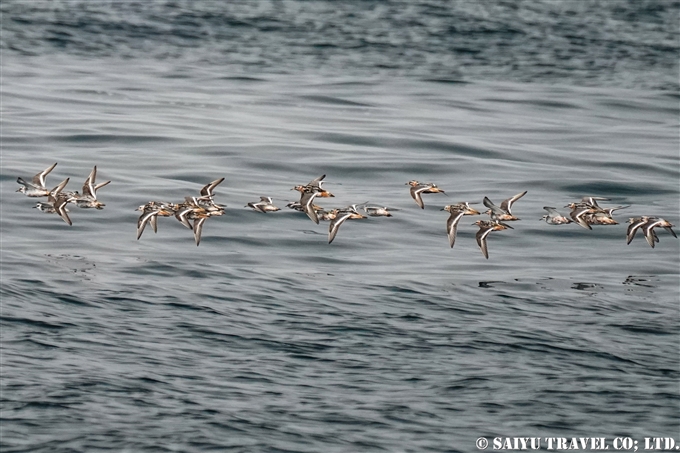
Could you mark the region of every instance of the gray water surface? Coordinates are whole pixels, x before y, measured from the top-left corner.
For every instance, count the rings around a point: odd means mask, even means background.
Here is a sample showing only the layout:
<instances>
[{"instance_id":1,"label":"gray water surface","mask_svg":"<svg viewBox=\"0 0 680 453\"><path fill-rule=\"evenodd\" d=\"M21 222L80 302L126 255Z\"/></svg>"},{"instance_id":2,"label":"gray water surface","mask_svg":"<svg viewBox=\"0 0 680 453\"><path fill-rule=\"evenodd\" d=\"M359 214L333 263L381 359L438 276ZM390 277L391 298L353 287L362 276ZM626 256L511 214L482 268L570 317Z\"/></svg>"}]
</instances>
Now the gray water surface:
<instances>
[{"instance_id":1,"label":"gray water surface","mask_svg":"<svg viewBox=\"0 0 680 453\"><path fill-rule=\"evenodd\" d=\"M513 70L501 77L504 66L473 57L469 65L448 62L468 75L448 77L403 58L390 69L371 67L382 47L372 42L343 52L347 59L321 69L292 26L264 25L253 17L268 16L275 23L332 23L342 35L365 40L363 22L380 24L398 36L423 34L446 41L464 39L436 31L432 3L419 2L402 13L424 23L398 28L391 4L358 3L367 10L358 22L347 19L349 5L340 5L333 19L303 2L287 2L281 15L239 4L220 17L214 3L142 6L138 17L100 5L56 13L42 3L11 2L3 7L1 220L2 260L2 452L183 451L352 452L363 451L475 451L478 436L603 437L680 437L678 240L662 230L653 250L640 234L629 246L625 242L627 217L657 214L679 224L678 93L668 81L677 62L661 51L647 68L629 52L617 70L585 69L586 76L567 66L565 79L533 70ZM69 190L77 190L96 164L99 181L113 181L99 192L104 211L70 208L73 227L32 207L36 200L15 192L17 176L27 178L56 162L48 187L70 176ZM207 220L199 248L190 232L173 218L160 218L157 235L150 228L136 241L137 206L152 200L180 201L222 176L214 201L227 205L226 215ZM333 208L366 201L396 208L394 217L347 221L332 244L327 244L328 223L314 224L305 215L284 208L298 193L289 189L323 174L334 197L318 203ZM464 217L453 250L447 245L445 204L502 200L525 190L529 193L514 205L514 229L490 234L488 261L475 243L475 217ZM631 205L614 213L620 224L586 230L573 225L551 226L539 221L545 205L559 208L584 196L608 197L607 205ZM226 43L210 33L234 29L219 22L243 14L245 32L233 40L235 53L246 60L253 43L280 43L249 66L224 61ZM413 202L404 183L412 179L436 182L448 195L426 194L424 211ZM194 38L168 28L169 42L151 31L162 21L177 22L183 13L187 30L202 30L210 37ZM632 33L652 22L661 31L678 5L669 3L667 9L629 21ZM487 21L459 34L488 48L498 36L516 36L512 30L479 36ZM265 216L243 206L269 195L282 210ZM525 15L525 35L549 24L549 13L540 9L534 23ZM441 20L462 25L451 18L473 7L462 2ZM142 51L160 41L168 56ZM598 60L599 47L589 40L583 50ZM561 60L539 47L538 54L557 65ZM499 1L499 24L512 19ZM620 46L643 46L636 34ZM335 62L333 48L318 53ZM443 43L431 55L449 55ZM61 44L48 37L64 32ZM578 21L565 12L560 21Z\"/></svg>"}]
</instances>

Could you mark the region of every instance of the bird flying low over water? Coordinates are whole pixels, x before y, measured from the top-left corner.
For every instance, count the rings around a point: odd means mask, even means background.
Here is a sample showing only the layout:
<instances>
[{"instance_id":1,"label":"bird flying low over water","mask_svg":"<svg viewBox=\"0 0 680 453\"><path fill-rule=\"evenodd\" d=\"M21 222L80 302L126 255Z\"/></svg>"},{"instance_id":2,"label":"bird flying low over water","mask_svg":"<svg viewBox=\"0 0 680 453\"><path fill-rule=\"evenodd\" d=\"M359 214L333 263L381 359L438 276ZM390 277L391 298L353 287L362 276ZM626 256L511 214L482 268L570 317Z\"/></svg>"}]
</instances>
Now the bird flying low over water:
<instances>
[{"instance_id":1,"label":"bird flying low over water","mask_svg":"<svg viewBox=\"0 0 680 453\"><path fill-rule=\"evenodd\" d=\"M439 188L436 184L432 183L421 183L416 180L412 180L405 184L411 186L410 193L415 202L424 210L424 204L422 198L422 194L429 193L446 193L445 191Z\"/></svg>"},{"instance_id":2,"label":"bird flying low over water","mask_svg":"<svg viewBox=\"0 0 680 453\"><path fill-rule=\"evenodd\" d=\"M571 209L569 216L573 221L573 222L586 229L592 230L592 228L587 221L585 215L596 211L592 205L585 203L571 203L565 206Z\"/></svg>"},{"instance_id":3,"label":"bird flying low over water","mask_svg":"<svg viewBox=\"0 0 680 453\"><path fill-rule=\"evenodd\" d=\"M334 197L333 194L322 187L323 181L326 176L325 174L304 185L300 185L294 186L292 190L296 190L302 193L317 193L317 196L322 197Z\"/></svg>"},{"instance_id":4,"label":"bird flying low over water","mask_svg":"<svg viewBox=\"0 0 680 453\"><path fill-rule=\"evenodd\" d=\"M619 223L611 216L615 210L624 209L630 206L619 206L617 207L600 209L599 211L586 213L584 216L585 221L590 225L616 225Z\"/></svg>"},{"instance_id":5,"label":"bird flying low over water","mask_svg":"<svg viewBox=\"0 0 680 453\"><path fill-rule=\"evenodd\" d=\"M209 200L207 201L212 201L214 194L214 190L217 186L223 182L225 178L223 177L209 183L203 187L200 191L200 194L202 198L208 198Z\"/></svg>"},{"instance_id":6,"label":"bird flying low over water","mask_svg":"<svg viewBox=\"0 0 680 453\"><path fill-rule=\"evenodd\" d=\"M27 197L40 197L49 196L51 191L46 188L45 181L46 176L56 167L57 163L54 164L34 176L33 177L31 182L27 182L19 176L16 182L22 185L16 192L24 193Z\"/></svg>"},{"instance_id":7,"label":"bird flying low over water","mask_svg":"<svg viewBox=\"0 0 680 453\"><path fill-rule=\"evenodd\" d=\"M225 211L225 206L214 203L214 188L224 181L224 177L206 184L200 191L200 196L186 196L184 202L180 203L171 203L159 201L151 201L135 209L142 212L137 223L137 239L140 238L146 225L150 223L155 233L157 230L157 219L159 216L164 217L174 216L179 222L187 228L192 230L194 235L195 240L197 247L200 243L202 231L205 221L210 217L223 215Z\"/></svg>"},{"instance_id":8,"label":"bird flying low over water","mask_svg":"<svg viewBox=\"0 0 680 453\"><path fill-rule=\"evenodd\" d=\"M109 184L112 181L108 181L98 184L96 184L97 167L95 166L84 183L82 189L82 194L75 192L69 194L69 202L76 204L80 208L89 208L102 209L106 205L97 199L96 193L98 189Z\"/></svg>"},{"instance_id":9,"label":"bird flying low over water","mask_svg":"<svg viewBox=\"0 0 680 453\"><path fill-rule=\"evenodd\" d=\"M626 222L630 224L627 230L627 244L630 244L634 237L638 229L642 230L649 245L653 248L655 247L655 243L659 241L658 237L654 231L654 228L658 227L662 227L672 234L673 237L678 238L672 228L674 225L662 218L647 216L642 216L640 217L635 217L631 218Z\"/></svg>"},{"instance_id":10,"label":"bird flying low over water","mask_svg":"<svg viewBox=\"0 0 680 453\"><path fill-rule=\"evenodd\" d=\"M135 210L142 211L137 223L137 239L139 240L147 223L151 224L154 233L157 233L157 217L159 216L166 217L173 216L179 208L180 205L166 202L151 201L146 204L140 206Z\"/></svg>"},{"instance_id":11,"label":"bird flying low over water","mask_svg":"<svg viewBox=\"0 0 680 453\"><path fill-rule=\"evenodd\" d=\"M621 206L609 208L602 208L596 201L608 200L607 198L597 197L583 197L580 202L570 203L564 207L571 208L569 217L577 224L583 228L592 230L592 225L615 225L619 223L612 217L612 213L617 210L626 208L630 206Z\"/></svg>"},{"instance_id":12,"label":"bird flying low over water","mask_svg":"<svg viewBox=\"0 0 680 453\"><path fill-rule=\"evenodd\" d=\"M462 202L457 204L445 206L442 210L450 212L450 215L447 221L447 231L450 247L454 246L459 221L466 215L479 215L480 212L470 207L469 202Z\"/></svg>"},{"instance_id":13,"label":"bird flying low over water","mask_svg":"<svg viewBox=\"0 0 680 453\"><path fill-rule=\"evenodd\" d=\"M399 209L385 207L377 206L370 206L364 205L362 208L367 215L373 217L378 217L382 216L387 217L392 217L391 211L399 211Z\"/></svg>"},{"instance_id":14,"label":"bird flying low over water","mask_svg":"<svg viewBox=\"0 0 680 453\"><path fill-rule=\"evenodd\" d=\"M329 226L329 239L328 244L332 243L337 234L340 227L344 222L350 219L362 219L367 218L357 211L356 205L352 205L345 208L332 210L333 216Z\"/></svg>"},{"instance_id":15,"label":"bird flying low over water","mask_svg":"<svg viewBox=\"0 0 680 453\"><path fill-rule=\"evenodd\" d=\"M205 197L186 197L185 202L179 205L179 209L175 213L175 218L186 227L193 230L196 246L200 245L202 229L204 224L207 219L213 216L220 216L224 214L224 207L214 203L211 195L209 200ZM190 223L193 219L193 225Z\"/></svg>"},{"instance_id":16,"label":"bird flying low over water","mask_svg":"<svg viewBox=\"0 0 680 453\"><path fill-rule=\"evenodd\" d=\"M488 197L484 197L483 204L490 209L485 213L489 214L492 220L503 221L515 221L520 219L513 215L512 216L511 209L513 204L527 193L527 191L525 191L503 201L500 206L496 206Z\"/></svg>"},{"instance_id":17,"label":"bird flying low over water","mask_svg":"<svg viewBox=\"0 0 680 453\"><path fill-rule=\"evenodd\" d=\"M265 213L278 211L281 209L272 204L272 197L261 196L259 202L252 203L248 203L245 207L250 207L254 210L258 212Z\"/></svg>"},{"instance_id":18,"label":"bird flying low over water","mask_svg":"<svg viewBox=\"0 0 680 453\"><path fill-rule=\"evenodd\" d=\"M545 222L551 225L559 225L572 223L572 220L566 217L557 211L556 208L546 206L542 208L549 213L545 215L539 220L545 220Z\"/></svg>"},{"instance_id":19,"label":"bird flying low over water","mask_svg":"<svg viewBox=\"0 0 680 453\"><path fill-rule=\"evenodd\" d=\"M317 224L319 223L319 220L316 209L314 209L314 198L319 194L316 192L303 192L300 199L300 205L303 207L304 211L313 222Z\"/></svg>"},{"instance_id":20,"label":"bird flying low over water","mask_svg":"<svg viewBox=\"0 0 680 453\"><path fill-rule=\"evenodd\" d=\"M69 178L68 177L53 189L49 193L47 202L38 202L35 207L41 211L47 213L56 213L71 227L72 222L68 215L68 210L66 207L69 201L69 197L62 193L62 191L69 182Z\"/></svg>"},{"instance_id":21,"label":"bird flying low over water","mask_svg":"<svg viewBox=\"0 0 680 453\"><path fill-rule=\"evenodd\" d=\"M326 175L325 174L304 185L297 185L290 190L296 190L301 193L301 197L299 203L302 207L304 211L313 222L317 224L320 222L317 214L317 210L314 209L314 198L319 197L334 197L334 195L322 187L323 181Z\"/></svg>"},{"instance_id":22,"label":"bird flying low over water","mask_svg":"<svg viewBox=\"0 0 680 453\"><path fill-rule=\"evenodd\" d=\"M158 230L158 218L174 216L184 227L192 230L196 246L200 244L205 222L211 217L224 215L226 206L217 204L214 199L216 188L226 179L222 177L207 184L201 188L198 195L185 197L183 202L150 201L135 208L141 213L137 220L137 239L141 238L146 226L150 224L155 234ZM36 203L35 208L45 213L58 214L65 223L72 225L67 207L70 202L81 208L103 209L104 205L97 197L98 190L112 182L96 183L98 169L95 165L82 186L82 193L66 191L69 177L52 189L47 189L45 185L46 177L57 167L55 163L34 176L30 183L18 176L17 181L21 186L15 191L30 197L47 197L47 201ZM327 209L314 203L320 199L334 197L332 193L323 188L325 174L303 185L295 185L292 190L300 192L300 200L288 203L287 207L305 213L316 225L323 221L329 221L328 244L332 243L337 235L340 227L348 220L372 217L392 217L392 211L400 210L366 202L335 209ZM551 226L574 223L585 229L593 230L593 225L618 225L619 223L613 216L616 211L630 207L626 205L603 207L599 203L611 199L597 196L585 196L565 206L570 209L569 215L564 215L551 206L542 207L547 213L540 218ZM483 197L483 203L488 209L489 220L480 220L472 224L480 227L475 236L482 254L488 259L488 236L491 232L513 228L504 222L519 220L511 211L514 203L526 195L525 191L513 196L496 205L487 197ZM654 248L659 241L658 233L662 227L677 239L672 222L656 216L629 217L626 238L627 245L631 243L638 230L642 231L650 247ZM450 247L454 247L460 220L467 215L479 215L480 211L472 207L469 201L445 206L442 210L449 212L446 227ZM424 209L422 195L430 193L447 193L435 184L412 180L405 184L410 186L410 194L417 205ZM261 213L280 211L270 196L260 196L258 202L250 202L245 206ZM359 213L361 208L365 215Z\"/></svg>"},{"instance_id":23,"label":"bird flying low over water","mask_svg":"<svg viewBox=\"0 0 680 453\"><path fill-rule=\"evenodd\" d=\"M477 243L486 259L488 259L487 236L493 231L498 231L506 229L512 229L512 227L499 221L489 221L479 220L473 224L480 226L480 228L476 235Z\"/></svg>"}]
</instances>

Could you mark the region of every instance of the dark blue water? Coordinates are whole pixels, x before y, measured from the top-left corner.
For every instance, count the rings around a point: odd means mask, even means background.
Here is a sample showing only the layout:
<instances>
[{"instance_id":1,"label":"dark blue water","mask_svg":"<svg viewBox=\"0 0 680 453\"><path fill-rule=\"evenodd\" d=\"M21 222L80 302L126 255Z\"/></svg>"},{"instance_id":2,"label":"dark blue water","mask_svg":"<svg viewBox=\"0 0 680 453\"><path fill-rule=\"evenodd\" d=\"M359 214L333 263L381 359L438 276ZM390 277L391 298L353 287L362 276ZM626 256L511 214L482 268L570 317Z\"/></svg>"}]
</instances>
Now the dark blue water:
<instances>
[{"instance_id":1,"label":"dark blue water","mask_svg":"<svg viewBox=\"0 0 680 453\"><path fill-rule=\"evenodd\" d=\"M500 436L632 437L670 436L680 440L679 241L662 230L654 250L640 237L625 245L626 218L649 213L679 223L680 180L678 82L678 2L354 2L203 2L2 2L1 340L1 448L2 452L193 451L341 452L374 451L476 451L476 438ZM77 190L95 164L99 181L112 180L98 195L107 206L101 211L71 208L72 227L31 207L35 201L15 192L17 176L27 178L56 162L48 187L70 176L69 190ZM391 217L346 222L332 245L327 245L327 222L319 225L283 206L297 198L291 188L323 174L336 197L319 201L326 208L368 201L400 209ZM227 205L226 215L206 221L201 246L174 218L160 219L157 235L149 229L136 241L136 207L150 200L180 201L221 176L215 201ZM523 220L489 238L489 261L475 244L475 217L463 219L454 249L447 247L445 203L501 199L528 190L512 211ZM573 225L551 226L539 221L543 206L563 206L586 195L611 198L605 205L632 205L614 214L621 224L586 230ZM418 209L404 184L411 179L436 182L448 195L425 195L426 210ZM265 194L283 210L265 216L243 207Z\"/></svg>"}]
</instances>

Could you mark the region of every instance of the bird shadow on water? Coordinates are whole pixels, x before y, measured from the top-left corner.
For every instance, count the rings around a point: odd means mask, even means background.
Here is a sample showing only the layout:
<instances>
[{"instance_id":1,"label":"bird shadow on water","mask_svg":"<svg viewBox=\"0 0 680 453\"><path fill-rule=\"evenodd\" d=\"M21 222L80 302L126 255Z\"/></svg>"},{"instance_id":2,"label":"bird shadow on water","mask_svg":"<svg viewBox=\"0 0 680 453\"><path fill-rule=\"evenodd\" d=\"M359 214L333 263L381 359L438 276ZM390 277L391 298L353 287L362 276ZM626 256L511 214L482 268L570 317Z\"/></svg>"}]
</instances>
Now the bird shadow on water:
<instances>
[{"instance_id":1,"label":"bird shadow on water","mask_svg":"<svg viewBox=\"0 0 680 453\"><path fill-rule=\"evenodd\" d=\"M497 280L479 281L477 287L489 289L497 288L513 289L518 291L529 290L534 290L537 285L544 291L552 291L573 290L581 292L599 293L614 290L619 286L617 280L605 282L589 281L575 281L550 277L545 278L531 279L522 279L516 278L511 281ZM662 283L662 278L655 275L638 276L630 275L620 279L620 284L629 287L626 291L651 292Z\"/></svg>"},{"instance_id":2,"label":"bird shadow on water","mask_svg":"<svg viewBox=\"0 0 680 453\"><path fill-rule=\"evenodd\" d=\"M51 267L65 270L85 280L92 280L95 276L96 264L84 257L78 255L62 254L57 255L45 254L48 263Z\"/></svg>"}]
</instances>

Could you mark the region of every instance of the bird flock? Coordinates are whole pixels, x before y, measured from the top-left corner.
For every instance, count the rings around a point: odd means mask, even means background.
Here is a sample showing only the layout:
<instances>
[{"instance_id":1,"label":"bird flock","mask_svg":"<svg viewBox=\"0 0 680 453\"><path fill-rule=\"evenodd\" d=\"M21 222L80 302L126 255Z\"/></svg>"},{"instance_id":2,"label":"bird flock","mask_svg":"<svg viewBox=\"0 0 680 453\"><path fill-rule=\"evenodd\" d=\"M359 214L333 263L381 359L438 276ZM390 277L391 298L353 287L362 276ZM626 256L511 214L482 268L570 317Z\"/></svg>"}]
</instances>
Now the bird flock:
<instances>
[{"instance_id":1,"label":"bird flock","mask_svg":"<svg viewBox=\"0 0 680 453\"><path fill-rule=\"evenodd\" d=\"M180 202L151 201L136 208L141 214L137 223L137 240L141 238L146 226L150 224L156 234L158 217L174 217L184 226L193 231L196 246L200 244L203 225L209 217L224 215L226 206L214 203L214 189L225 180L221 178L208 183L201 189L198 196L187 196ZM72 222L68 215L68 206L72 204L80 208L104 209L105 204L98 200L97 191L111 182L96 183L97 169L96 165L83 184L82 192L64 190L70 178L66 179L50 190L46 185L46 176L56 167L56 163L34 176L30 183L19 177L16 181L21 185L17 191L29 197L47 197L47 202L38 202L35 207L44 213L57 214L70 226ZM300 192L300 199L287 204L288 208L305 213L316 225L321 221L329 221L328 244L333 242L342 224L351 219L364 219L368 217L393 217L391 212L399 209L371 205L367 202L328 210L315 204L316 199L335 197L323 187L325 174L305 184L295 186L291 189ZM511 212L513 204L522 198L528 191L524 191L507 199L496 205L486 196L481 203L488 209L482 213L471 206L478 203L462 202L445 206L442 210L449 212L446 227L450 248L454 246L459 223L464 216L488 214L489 220L479 220L472 224L479 227L476 237L477 243L485 258L489 257L487 239L491 232L514 228L506 223L521 220ZM573 223L591 231L593 225L615 225L619 223L613 217L613 212L630 206L602 207L597 202L609 200L601 197L584 197L579 201L566 205L570 210L568 217L563 215L554 207L544 206L547 213L540 219L551 225L563 225ZM627 244L632 241L638 230L642 231L649 245L653 248L660 241L654 228L662 228L677 238L670 222L660 217L645 216L629 218L626 236ZM407 183L412 198L421 209L425 208L423 194L447 193L433 183L422 183L413 179ZM249 203L245 206L264 214L281 210L273 204L272 197L262 196L259 201ZM360 214L360 208L366 215Z\"/></svg>"},{"instance_id":2,"label":"bird flock","mask_svg":"<svg viewBox=\"0 0 680 453\"><path fill-rule=\"evenodd\" d=\"M80 208L89 208L102 209L105 205L96 198L97 190L109 184L111 181L96 184L97 167L95 166L85 181L82 188L82 194L77 191L65 192L63 190L68 183L70 178L66 179L49 191L45 185L45 177L56 167L56 163L34 176L31 182L27 182L20 177L17 178L17 183L21 184L20 188L15 192L20 192L29 197L47 197L47 202L38 202L35 207L43 212L50 213L56 213L71 227L72 222L68 215L67 205L71 203Z\"/></svg>"}]
</instances>

